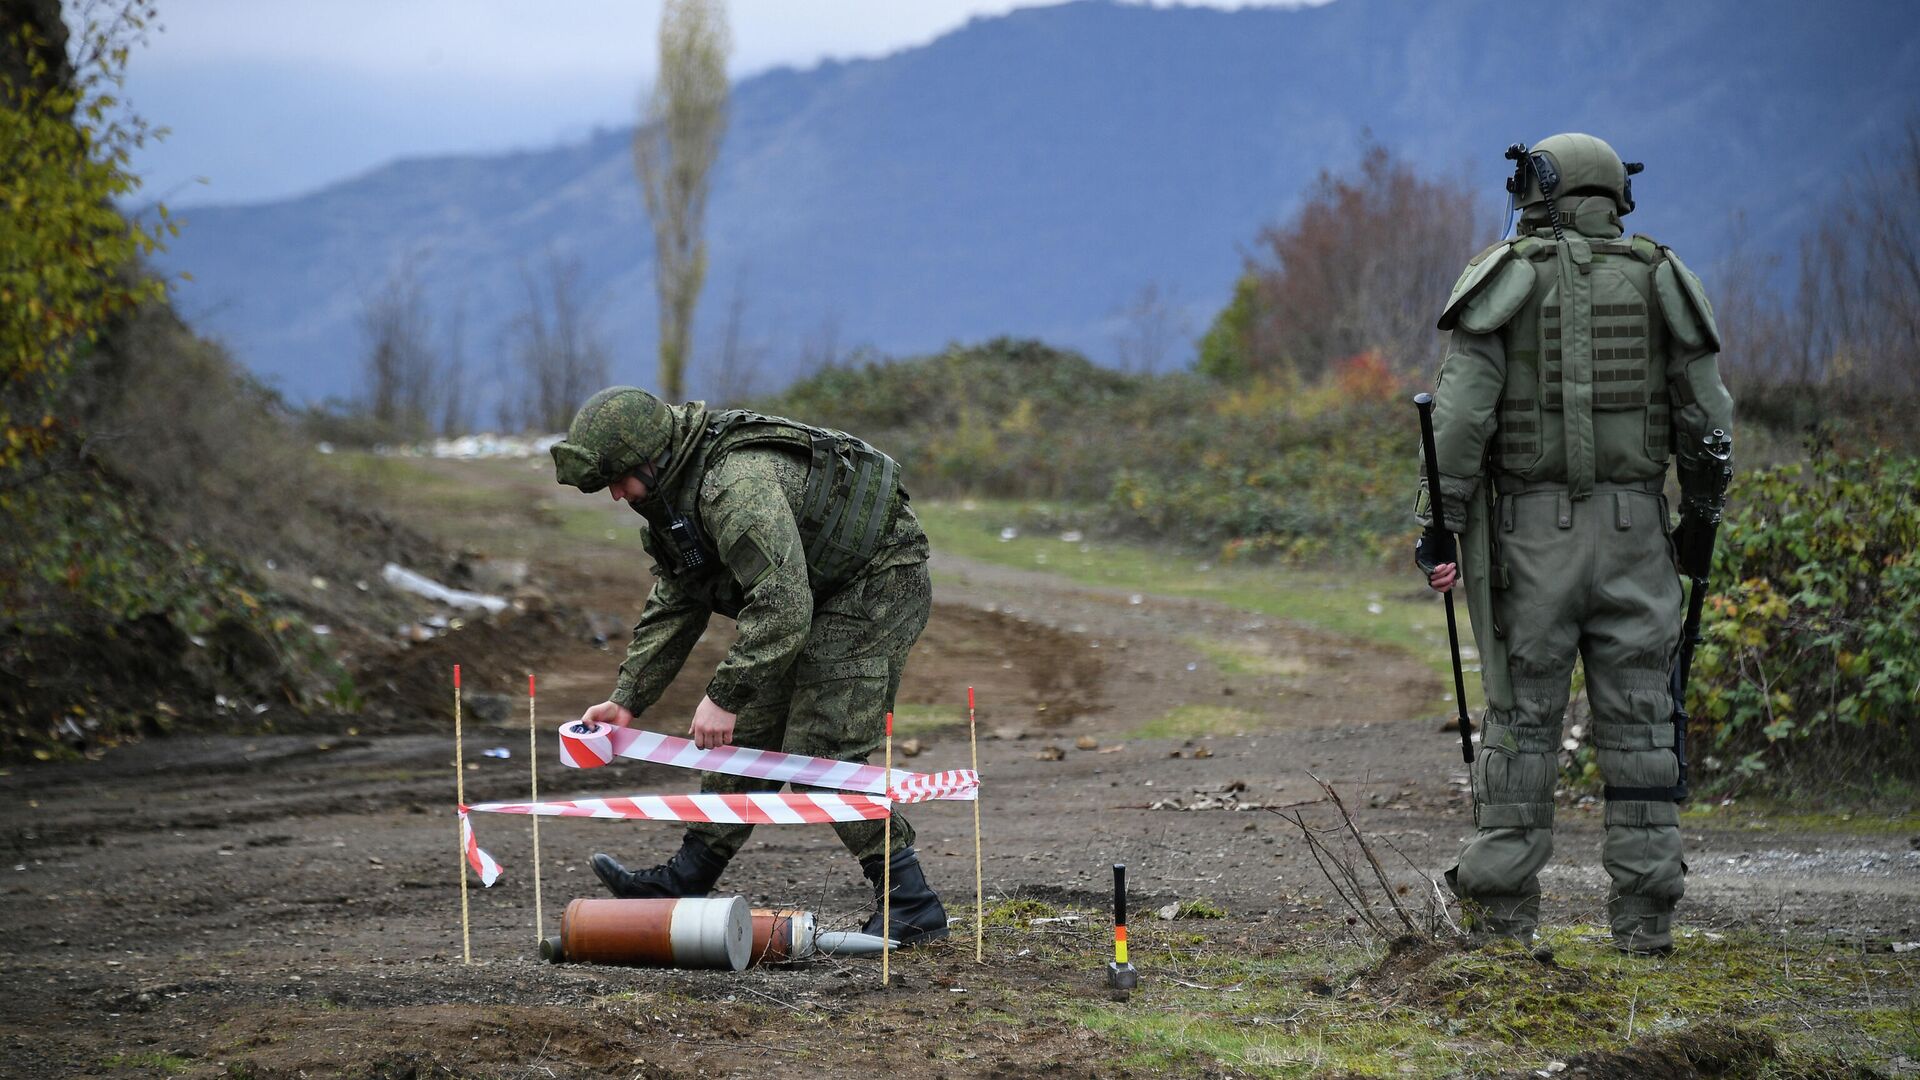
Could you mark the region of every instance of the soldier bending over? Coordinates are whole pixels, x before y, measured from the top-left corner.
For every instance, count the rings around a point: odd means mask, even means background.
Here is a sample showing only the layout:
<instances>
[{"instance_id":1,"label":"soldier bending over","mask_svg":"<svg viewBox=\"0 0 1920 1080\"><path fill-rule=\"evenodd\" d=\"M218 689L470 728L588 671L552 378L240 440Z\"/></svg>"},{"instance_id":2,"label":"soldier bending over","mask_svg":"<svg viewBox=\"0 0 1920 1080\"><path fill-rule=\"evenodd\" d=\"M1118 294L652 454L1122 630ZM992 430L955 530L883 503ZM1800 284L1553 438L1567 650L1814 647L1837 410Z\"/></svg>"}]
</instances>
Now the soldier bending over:
<instances>
[{"instance_id":1,"label":"soldier bending over","mask_svg":"<svg viewBox=\"0 0 1920 1080\"><path fill-rule=\"evenodd\" d=\"M661 696L716 612L738 621L738 638L714 674L689 726L693 741L703 750L729 744L861 762L879 747L910 649L928 621L931 603L927 540L911 510L894 460L851 435L742 411L711 412L698 402L671 407L642 389L615 386L597 393L577 412L566 439L552 448L558 482L625 501L648 522L642 540L656 576L609 700L588 709L581 719L625 726ZM948 936L947 917L917 862L912 826L894 814L891 851L882 851L882 821L835 822L834 828L879 895L886 860L891 859L892 933L904 946ZM705 896L752 831L752 825L702 823L690 826L677 853L649 871L629 871L606 853L593 856L593 869L616 897ZM701 789L708 792L772 791L779 783L706 772ZM877 910L864 928L877 936L882 920Z\"/></svg>"}]
</instances>

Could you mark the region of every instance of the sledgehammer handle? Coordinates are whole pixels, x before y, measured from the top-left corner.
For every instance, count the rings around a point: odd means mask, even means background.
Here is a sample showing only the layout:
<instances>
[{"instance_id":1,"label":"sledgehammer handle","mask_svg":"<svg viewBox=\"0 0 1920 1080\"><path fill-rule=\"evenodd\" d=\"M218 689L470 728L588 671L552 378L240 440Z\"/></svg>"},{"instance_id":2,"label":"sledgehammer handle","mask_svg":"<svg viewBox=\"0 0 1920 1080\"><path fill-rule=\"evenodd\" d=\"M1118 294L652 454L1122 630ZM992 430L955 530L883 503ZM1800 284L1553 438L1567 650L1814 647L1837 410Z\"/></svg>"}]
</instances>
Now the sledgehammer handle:
<instances>
[{"instance_id":1,"label":"sledgehammer handle","mask_svg":"<svg viewBox=\"0 0 1920 1080\"><path fill-rule=\"evenodd\" d=\"M1464 681L1453 596L1450 590L1443 594L1447 623L1459 727L1464 763L1472 764L1475 756L1471 738L1472 727L1465 702ZM1413 398L1419 414L1428 485L1430 507L1435 525L1444 530L1441 486L1432 416L1434 401L1431 394L1421 393Z\"/></svg>"},{"instance_id":2,"label":"sledgehammer handle","mask_svg":"<svg viewBox=\"0 0 1920 1080\"><path fill-rule=\"evenodd\" d=\"M1125 864L1113 864L1114 878L1114 920L1116 927L1125 927L1127 920L1126 915Z\"/></svg>"}]
</instances>

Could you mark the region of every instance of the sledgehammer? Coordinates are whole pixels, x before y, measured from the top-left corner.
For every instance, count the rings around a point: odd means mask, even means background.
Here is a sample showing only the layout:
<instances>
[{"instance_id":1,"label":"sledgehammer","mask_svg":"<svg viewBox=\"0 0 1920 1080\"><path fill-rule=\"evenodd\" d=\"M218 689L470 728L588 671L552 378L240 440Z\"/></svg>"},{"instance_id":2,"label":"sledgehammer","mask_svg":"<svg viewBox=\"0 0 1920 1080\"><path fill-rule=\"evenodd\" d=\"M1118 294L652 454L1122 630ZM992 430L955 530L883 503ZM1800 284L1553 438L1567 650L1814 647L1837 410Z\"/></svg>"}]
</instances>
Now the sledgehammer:
<instances>
[{"instance_id":1,"label":"sledgehammer","mask_svg":"<svg viewBox=\"0 0 1920 1080\"><path fill-rule=\"evenodd\" d=\"M1125 865L1114 863L1114 919L1115 957L1107 968L1107 984L1114 1001L1128 1001L1132 989L1138 985L1138 974L1128 959L1126 917Z\"/></svg>"}]
</instances>

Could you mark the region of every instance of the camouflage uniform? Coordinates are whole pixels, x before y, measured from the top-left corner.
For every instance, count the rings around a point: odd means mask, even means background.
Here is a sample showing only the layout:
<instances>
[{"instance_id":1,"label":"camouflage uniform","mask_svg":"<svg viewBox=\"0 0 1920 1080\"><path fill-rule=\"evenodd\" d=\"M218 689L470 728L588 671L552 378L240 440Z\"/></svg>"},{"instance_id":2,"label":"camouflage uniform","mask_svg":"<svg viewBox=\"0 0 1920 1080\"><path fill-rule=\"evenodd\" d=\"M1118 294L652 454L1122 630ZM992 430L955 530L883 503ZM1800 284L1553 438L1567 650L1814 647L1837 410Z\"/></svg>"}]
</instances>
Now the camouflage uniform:
<instances>
[{"instance_id":1,"label":"camouflage uniform","mask_svg":"<svg viewBox=\"0 0 1920 1080\"><path fill-rule=\"evenodd\" d=\"M798 526L810 462L786 447L746 446L705 462L694 510L717 558L691 571L679 565L661 508L651 500L636 507L650 522L642 542L654 560L655 583L639 619L611 700L638 714L654 703L679 671L713 612L737 620L739 636L707 686L707 697L736 715L735 745L862 762L879 748L909 652L928 621L931 603L927 540L902 492L892 497L892 517L872 558L844 581L815 582ZM878 820L834 824L843 844L860 860L881 854L883 826ZM698 824L689 829L723 858L736 853L753 829L750 825ZM702 776L703 792L772 791L780 784L710 772ZM894 853L911 846L914 832L898 813L891 832Z\"/></svg>"},{"instance_id":2,"label":"camouflage uniform","mask_svg":"<svg viewBox=\"0 0 1920 1080\"><path fill-rule=\"evenodd\" d=\"M579 411L566 439L553 448L557 479L591 493L632 474L648 481L647 496L632 505L648 522L642 538L655 578L609 700L638 715L655 703L678 673L715 612L737 621L737 639L707 686L707 698L735 716L734 745L862 762L880 746L909 652L930 618L929 547L890 458L848 434L742 411L709 412L699 402L670 407L635 387L612 387L597 394ZM834 824L843 844L864 863L911 850L914 829L896 812L890 850L882 853L884 825L876 820ZM744 844L753 826L701 823L687 833L703 847L700 881L723 865ZM777 791L778 783L706 772L703 792Z\"/></svg>"},{"instance_id":3,"label":"camouflage uniform","mask_svg":"<svg viewBox=\"0 0 1920 1080\"><path fill-rule=\"evenodd\" d=\"M1716 429L1732 431L1732 402L1717 372L1718 334L1699 282L1670 250L1641 235L1625 239L1618 217L1633 207L1627 169L1604 143L1589 136L1556 136L1534 148L1563 184L1553 204L1544 199L1536 176L1516 177L1525 213L1519 235L1479 254L1462 275L1439 326L1453 332L1435 393L1434 423L1445 527L1462 535L1460 561L1490 702L1472 778L1476 829L1447 878L1481 930L1526 938L1538 923L1539 873L1551 854L1557 757L1574 659L1583 659L1600 768L1608 789L1602 861L1611 878L1609 912L1616 945L1637 952L1671 948L1670 916L1685 887L1674 787L1678 778L1668 678L1677 654L1683 595L1674 568L1664 487L1670 455L1678 445L1683 493L1696 483L1701 444Z\"/></svg>"}]
</instances>

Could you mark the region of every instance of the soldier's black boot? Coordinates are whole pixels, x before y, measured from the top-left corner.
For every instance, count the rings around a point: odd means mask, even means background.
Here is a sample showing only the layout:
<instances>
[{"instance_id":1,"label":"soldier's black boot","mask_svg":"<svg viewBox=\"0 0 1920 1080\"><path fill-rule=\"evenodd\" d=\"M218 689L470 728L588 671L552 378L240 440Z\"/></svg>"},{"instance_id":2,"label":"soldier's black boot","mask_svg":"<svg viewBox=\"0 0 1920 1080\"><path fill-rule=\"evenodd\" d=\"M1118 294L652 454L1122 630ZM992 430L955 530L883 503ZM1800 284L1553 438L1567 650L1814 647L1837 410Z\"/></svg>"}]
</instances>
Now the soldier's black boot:
<instances>
[{"instance_id":1,"label":"soldier's black boot","mask_svg":"<svg viewBox=\"0 0 1920 1080\"><path fill-rule=\"evenodd\" d=\"M914 849L909 846L893 856L891 862L891 908L888 929L890 936L903 947L946 938L949 932L947 916L939 898L928 885ZM886 867L880 855L861 861L863 872L874 887L877 905L880 900ZM882 912L877 907L862 929L867 934L880 936L882 932Z\"/></svg>"},{"instance_id":2,"label":"soldier's black boot","mask_svg":"<svg viewBox=\"0 0 1920 1080\"><path fill-rule=\"evenodd\" d=\"M716 854L700 840L689 834L683 840L681 848L666 862L644 871L629 871L610 855L596 852L591 861L593 870L616 898L659 898L704 897L711 891L727 864L727 859Z\"/></svg>"}]
</instances>

